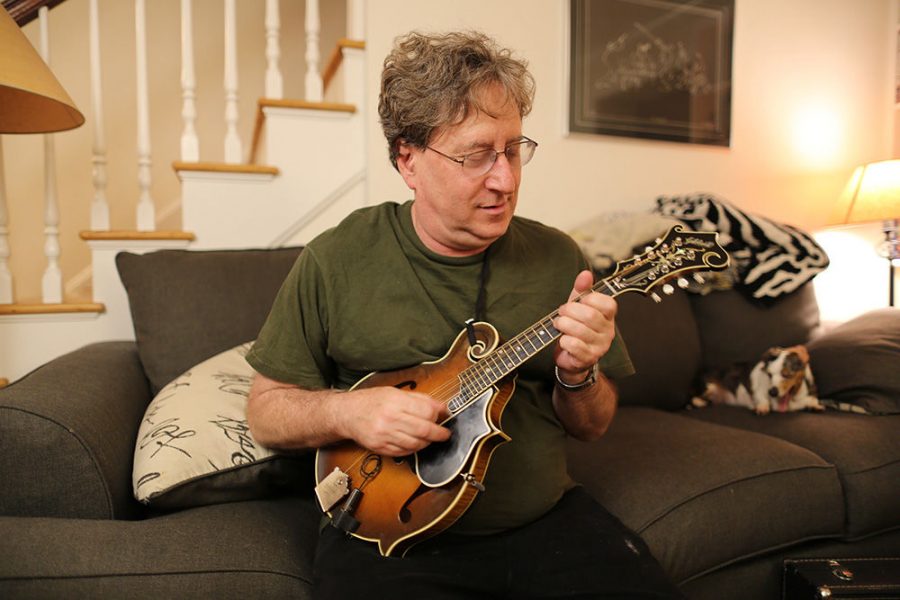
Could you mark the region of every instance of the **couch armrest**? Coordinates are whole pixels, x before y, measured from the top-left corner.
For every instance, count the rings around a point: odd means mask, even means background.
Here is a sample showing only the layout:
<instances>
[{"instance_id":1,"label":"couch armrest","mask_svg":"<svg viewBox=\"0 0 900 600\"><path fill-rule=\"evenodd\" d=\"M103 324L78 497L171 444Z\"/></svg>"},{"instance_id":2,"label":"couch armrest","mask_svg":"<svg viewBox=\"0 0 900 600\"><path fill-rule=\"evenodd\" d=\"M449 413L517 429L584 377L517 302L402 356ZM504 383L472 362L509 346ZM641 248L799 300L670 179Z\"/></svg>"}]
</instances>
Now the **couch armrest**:
<instances>
[{"instance_id":1,"label":"couch armrest","mask_svg":"<svg viewBox=\"0 0 900 600\"><path fill-rule=\"evenodd\" d=\"M132 498L131 473L136 434L145 409L152 396L134 342L102 342L87 346L53 360L0 391L0 482L0 515L88 518L127 518L135 515L140 507Z\"/></svg>"},{"instance_id":2,"label":"couch armrest","mask_svg":"<svg viewBox=\"0 0 900 600\"><path fill-rule=\"evenodd\" d=\"M856 407L872 414L900 414L900 371L897 367L900 362L900 308L885 308L868 312L842 324L809 342L810 363L818 389L820 398Z\"/></svg>"}]
</instances>

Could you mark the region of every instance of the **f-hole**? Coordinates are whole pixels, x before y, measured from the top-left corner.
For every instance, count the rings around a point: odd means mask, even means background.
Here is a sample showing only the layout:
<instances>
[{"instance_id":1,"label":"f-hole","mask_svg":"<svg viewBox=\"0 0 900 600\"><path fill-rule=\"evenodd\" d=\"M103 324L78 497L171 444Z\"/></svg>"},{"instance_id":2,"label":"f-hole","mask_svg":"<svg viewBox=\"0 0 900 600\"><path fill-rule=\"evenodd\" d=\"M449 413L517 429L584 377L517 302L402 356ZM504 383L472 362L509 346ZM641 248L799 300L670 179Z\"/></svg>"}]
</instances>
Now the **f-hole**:
<instances>
[{"instance_id":1,"label":"f-hole","mask_svg":"<svg viewBox=\"0 0 900 600\"><path fill-rule=\"evenodd\" d=\"M405 388L409 390L415 390L417 386L417 382L413 380L404 381L399 383L394 386L398 389L403 389Z\"/></svg>"},{"instance_id":2,"label":"f-hole","mask_svg":"<svg viewBox=\"0 0 900 600\"><path fill-rule=\"evenodd\" d=\"M406 524L412 519L412 513L409 508L410 504L427 492L432 490L426 486L423 485L418 487L416 491L409 497L398 512L398 518L400 522Z\"/></svg>"}]
</instances>

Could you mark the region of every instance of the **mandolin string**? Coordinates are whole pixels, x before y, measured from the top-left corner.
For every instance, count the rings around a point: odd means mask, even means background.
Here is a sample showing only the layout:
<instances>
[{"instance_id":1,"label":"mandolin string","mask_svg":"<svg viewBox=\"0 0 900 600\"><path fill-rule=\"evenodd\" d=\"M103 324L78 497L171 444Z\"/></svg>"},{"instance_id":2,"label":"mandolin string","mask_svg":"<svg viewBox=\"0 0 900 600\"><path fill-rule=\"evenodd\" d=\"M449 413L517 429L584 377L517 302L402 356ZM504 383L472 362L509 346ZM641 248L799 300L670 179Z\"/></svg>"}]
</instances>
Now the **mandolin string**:
<instances>
[{"instance_id":1,"label":"mandolin string","mask_svg":"<svg viewBox=\"0 0 900 600\"><path fill-rule=\"evenodd\" d=\"M588 294L595 291L613 297L621 293L610 286L609 282L616 280L627 283L627 277L634 271L645 265L645 260L639 260L623 269L621 273L616 273L594 284L590 289L577 296L574 301L578 302ZM454 379L448 380L437 387L431 394L447 406L454 397L454 391L460 389L460 379L458 374ZM461 373L478 365L480 361L496 353L499 349L507 347L510 343L525 335L536 326L541 325L548 320L552 322L560 315L557 309L518 335L508 342L501 345L465 369ZM352 470L366 457L372 452L363 448L354 461L348 466L348 470ZM654 285L672 277L676 273L687 269L682 268L657 281ZM708 267L712 266L705 256L701 262ZM531 354L524 360L516 368L534 356L538 351ZM678 255L684 253L683 249L677 251ZM541 349L553 341L549 340ZM450 398L443 398L446 394L450 394ZM607 288L601 291L602 286ZM553 339L559 337L554 335ZM511 368L510 373L515 370ZM727 265L727 261L722 265Z\"/></svg>"},{"instance_id":2,"label":"mandolin string","mask_svg":"<svg viewBox=\"0 0 900 600\"><path fill-rule=\"evenodd\" d=\"M533 331L538 327L543 327L543 323L549 321L553 323L559 316L559 310L557 309L544 317L522 332L507 342L498 346L491 352L474 362L456 376L447 380L428 393L446 407L456 398L463 385L459 375L471 369L476 369L486 359L496 354L501 349L509 349L516 342L526 340L529 331ZM580 302L584 297L593 292L598 292L612 297L618 294L610 285L610 281L622 279L642 265L642 260L625 268L621 273L612 275L597 282L588 290L575 297L574 302ZM539 349L530 354L526 349L528 356L513 368L509 370L510 373L523 364L560 336L555 335ZM489 385L477 390L475 395L479 394L496 382L492 381ZM512 352L516 357L521 358L517 352ZM451 414L444 424L455 415ZM528 344L535 346L528 338ZM489 382L494 376L488 376Z\"/></svg>"},{"instance_id":3,"label":"mandolin string","mask_svg":"<svg viewBox=\"0 0 900 600\"><path fill-rule=\"evenodd\" d=\"M527 334L539 327L543 328L543 323L549 321L553 323L559 316L559 310L555 310L533 324L528 328L507 342L498 346L492 351L462 371L461 374L472 369L476 369L482 364L484 360L498 353L500 349L508 349L518 342L522 346L522 341L527 339L529 344L534 348L534 343L527 338ZM428 394L446 406L458 396L457 392L462 386L459 375L444 382ZM607 283L615 277L609 277L594 284L591 289L581 293L573 300L578 302L592 292L597 292L612 296L616 294ZM525 351L528 355L505 375L497 380L498 381L512 372L542 350L560 335L555 335L533 352ZM496 382L492 381L489 385L477 390L474 395L479 394ZM521 358L518 352L512 352L516 357ZM489 382L494 376L488 376ZM626 273L624 271L617 279ZM599 289L605 286L605 290ZM450 419L455 415L451 414Z\"/></svg>"}]
</instances>

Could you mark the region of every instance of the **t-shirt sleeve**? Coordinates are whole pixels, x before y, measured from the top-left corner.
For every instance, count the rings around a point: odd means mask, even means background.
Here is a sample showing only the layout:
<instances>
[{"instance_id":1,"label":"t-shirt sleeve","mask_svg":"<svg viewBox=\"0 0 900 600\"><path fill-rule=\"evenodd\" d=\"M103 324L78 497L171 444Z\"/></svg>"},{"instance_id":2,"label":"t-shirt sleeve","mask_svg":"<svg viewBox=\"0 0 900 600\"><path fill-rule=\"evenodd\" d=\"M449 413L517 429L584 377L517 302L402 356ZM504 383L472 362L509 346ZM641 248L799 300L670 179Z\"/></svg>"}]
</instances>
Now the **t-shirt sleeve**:
<instances>
[{"instance_id":1,"label":"t-shirt sleeve","mask_svg":"<svg viewBox=\"0 0 900 600\"><path fill-rule=\"evenodd\" d=\"M600 360L598 364L600 369L607 378L614 379L620 379L634 374L635 370L626 346L621 334L617 328L615 337L608 351Z\"/></svg>"},{"instance_id":2,"label":"t-shirt sleeve","mask_svg":"<svg viewBox=\"0 0 900 600\"><path fill-rule=\"evenodd\" d=\"M247 361L256 371L274 380L310 389L320 389L330 387L334 371L334 365L327 355L327 312L325 308L327 301L323 275L312 250L308 248L301 253L281 287L268 316L253 346L247 356Z\"/></svg>"}]
</instances>

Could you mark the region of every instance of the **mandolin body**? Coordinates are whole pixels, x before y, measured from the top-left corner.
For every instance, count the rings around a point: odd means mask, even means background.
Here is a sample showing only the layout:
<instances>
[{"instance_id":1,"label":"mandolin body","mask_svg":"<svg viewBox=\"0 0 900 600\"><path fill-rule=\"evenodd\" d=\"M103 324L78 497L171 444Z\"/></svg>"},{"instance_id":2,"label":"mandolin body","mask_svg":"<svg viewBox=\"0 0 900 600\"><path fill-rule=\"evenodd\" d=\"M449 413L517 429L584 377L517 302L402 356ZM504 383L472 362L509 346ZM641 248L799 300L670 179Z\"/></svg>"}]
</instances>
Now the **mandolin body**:
<instances>
[{"instance_id":1,"label":"mandolin body","mask_svg":"<svg viewBox=\"0 0 900 600\"><path fill-rule=\"evenodd\" d=\"M378 543L382 556L401 555L414 544L444 531L461 517L477 496L492 453L497 446L510 439L500 429L501 414L514 390L514 373L499 381L470 400L465 407L442 424L452 431L449 441L432 444L412 456L392 457L378 455L349 440L321 448L316 456L316 478L319 483L337 467L348 476L350 489L360 488L362 495L353 515L360 525L351 534L361 539ZM460 393L460 373L497 346L500 336L490 324L474 323L473 329L477 342L471 346L465 331L461 332L446 355L437 361L395 371L375 372L360 380L352 389L389 386L426 394L444 401Z\"/></svg>"}]
</instances>

